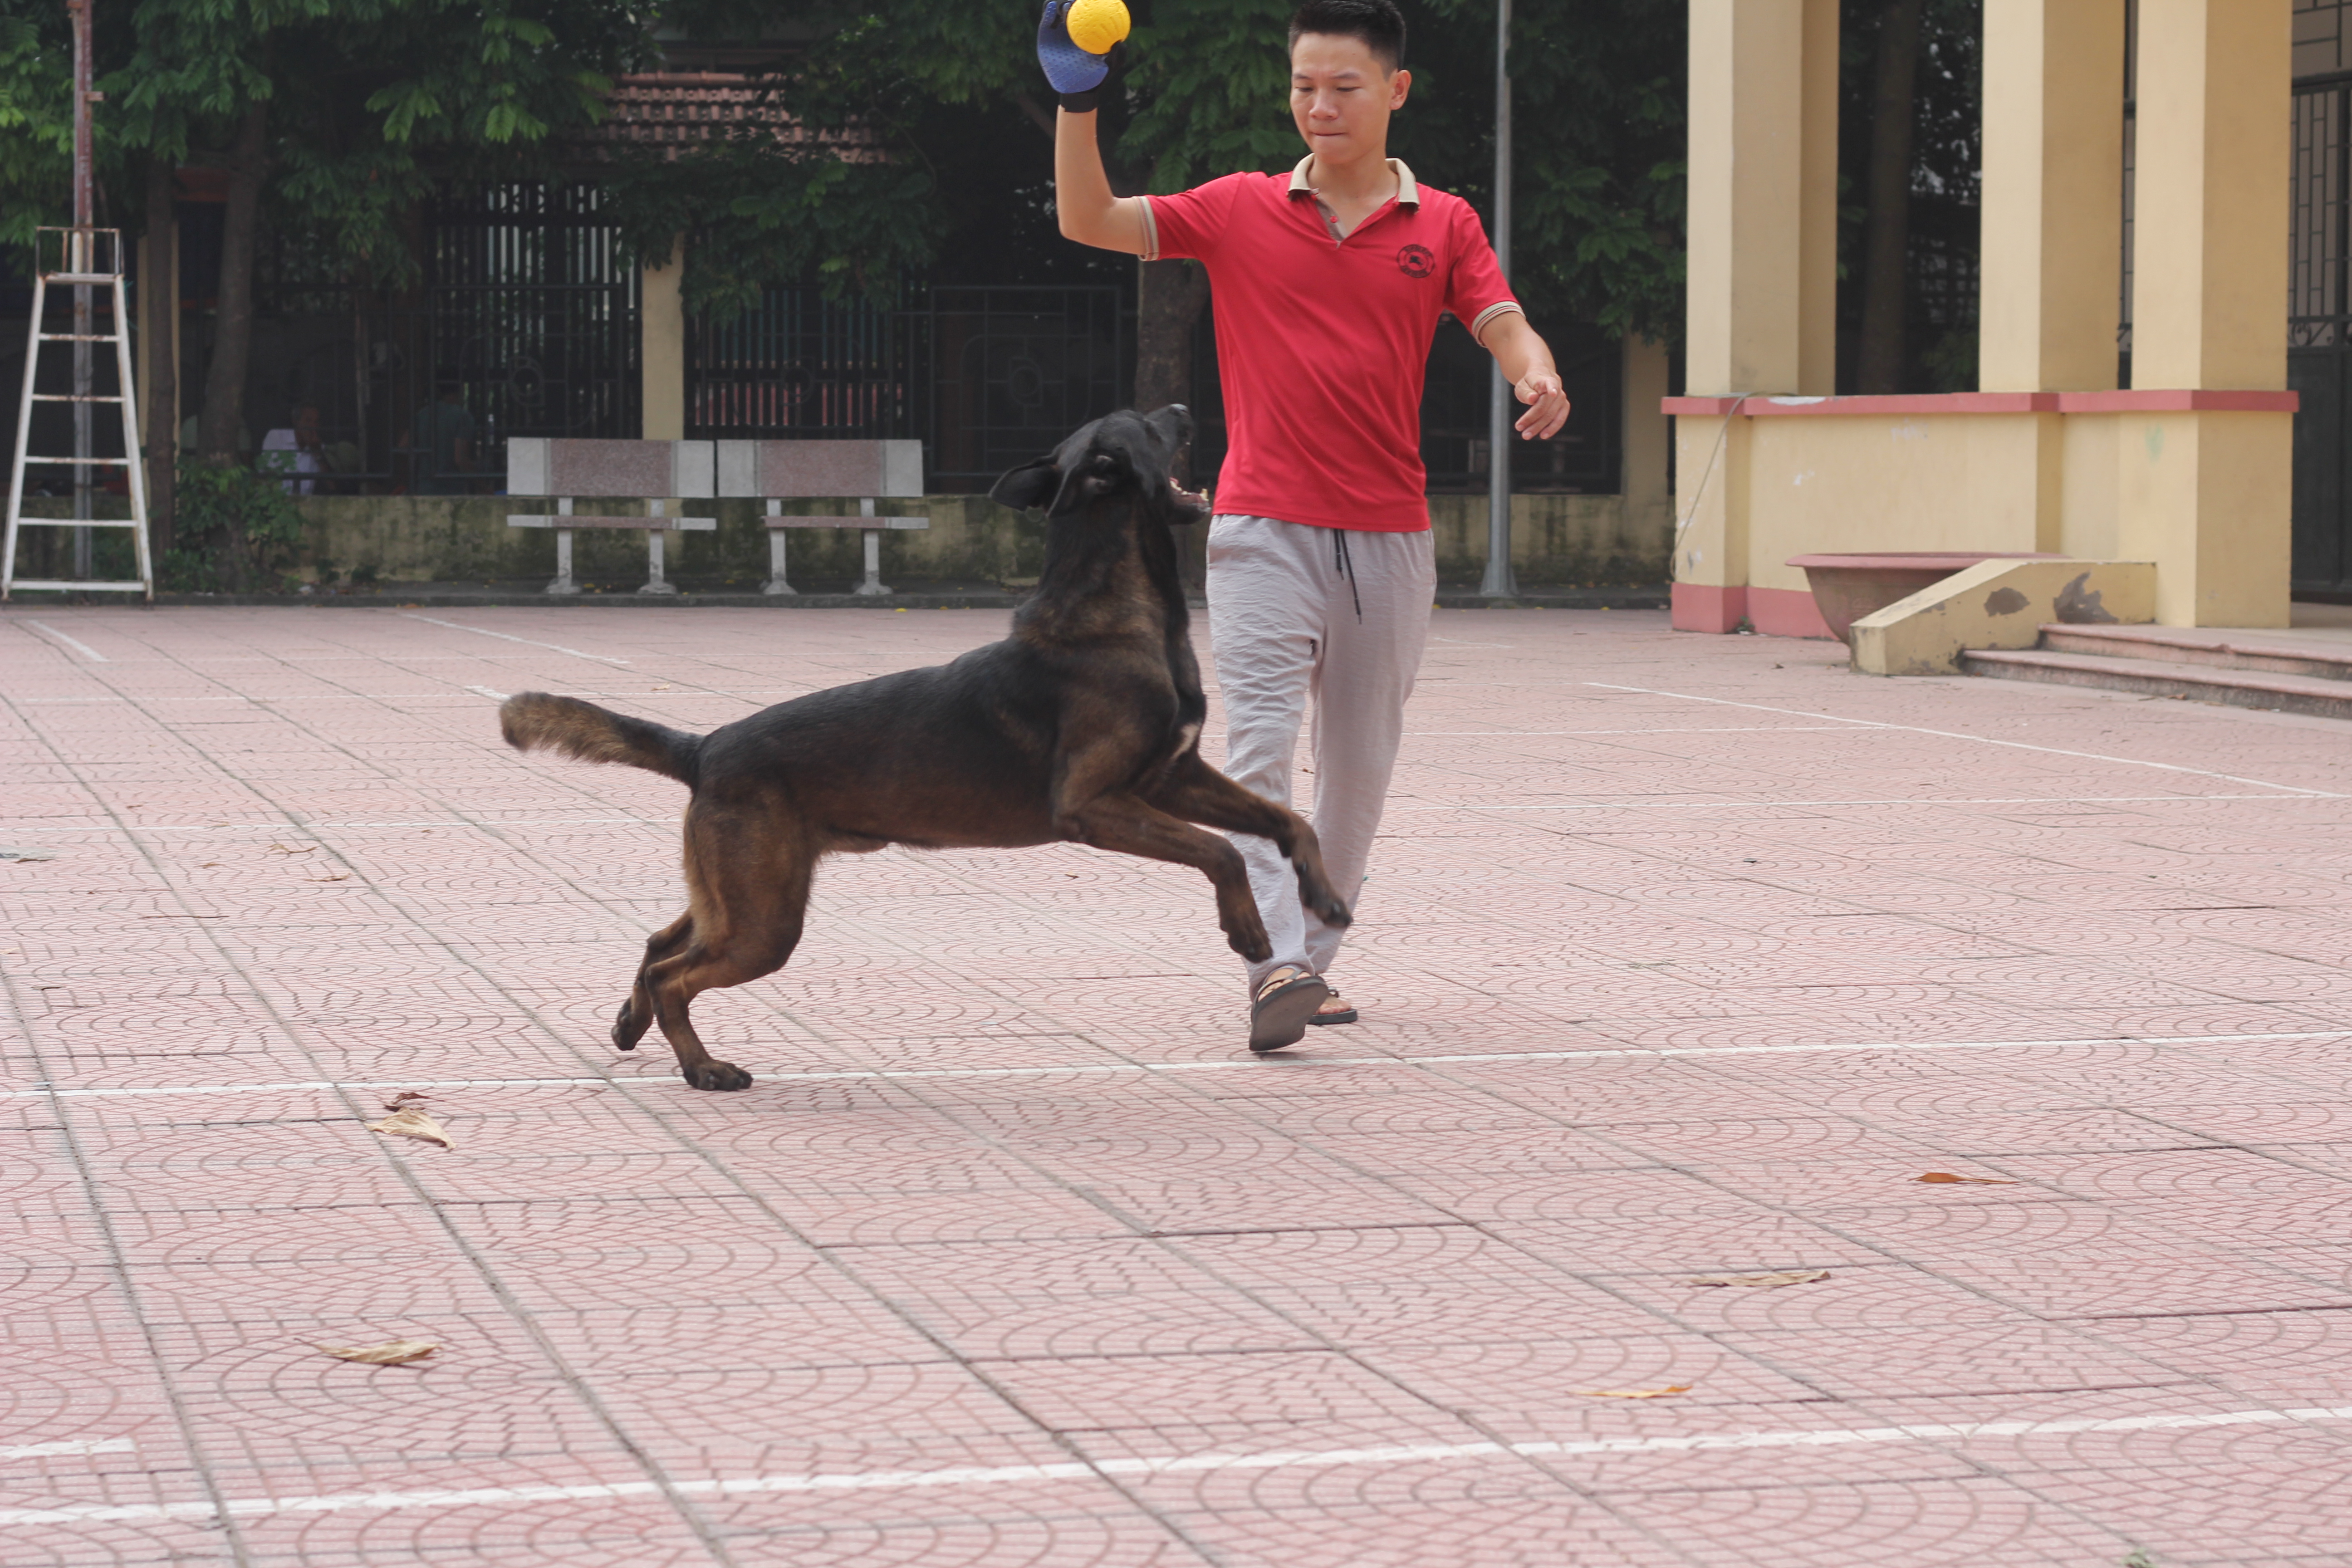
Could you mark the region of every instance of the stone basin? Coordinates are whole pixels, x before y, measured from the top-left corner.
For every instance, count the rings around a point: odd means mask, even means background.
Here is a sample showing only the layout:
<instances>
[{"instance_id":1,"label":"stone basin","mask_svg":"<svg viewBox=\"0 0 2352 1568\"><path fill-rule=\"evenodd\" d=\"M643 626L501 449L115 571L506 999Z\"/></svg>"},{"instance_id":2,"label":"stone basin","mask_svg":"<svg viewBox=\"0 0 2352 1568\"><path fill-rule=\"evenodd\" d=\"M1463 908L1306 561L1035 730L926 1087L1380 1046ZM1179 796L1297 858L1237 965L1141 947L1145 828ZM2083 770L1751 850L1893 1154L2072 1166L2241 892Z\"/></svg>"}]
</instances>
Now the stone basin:
<instances>
[{"instance_id":1,"label":"stone basin","mask_svg":"<svg viewBox=\"0 0 2352 1568\"><path fill-rule=\"evenodd\" d=\"M1819 611L1835 636L1850 647L1852 623L1958 572L1990 559L2033 560L2063 558L2049 552L1881 552L1865 553L1811 553L1790 558L1786 564L1804 570Z\"/></svg>"}]
</instances>

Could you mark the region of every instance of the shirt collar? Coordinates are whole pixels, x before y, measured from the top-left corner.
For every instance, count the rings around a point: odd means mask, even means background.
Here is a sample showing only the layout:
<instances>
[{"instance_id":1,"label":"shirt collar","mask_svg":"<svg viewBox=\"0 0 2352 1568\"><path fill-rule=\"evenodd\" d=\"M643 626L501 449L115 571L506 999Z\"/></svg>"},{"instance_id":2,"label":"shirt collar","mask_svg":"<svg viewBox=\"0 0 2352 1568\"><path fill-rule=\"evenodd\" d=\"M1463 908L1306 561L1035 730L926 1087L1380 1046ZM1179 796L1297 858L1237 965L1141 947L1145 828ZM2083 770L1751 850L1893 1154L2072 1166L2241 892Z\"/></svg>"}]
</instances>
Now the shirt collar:
<instances>
[{"instance_id":1,"label":"shirt collar","mask_svg":"<svg viewBox=\"0 0 2352 1568\"><path fill-rule=\"evenodd\" d=\"M1384 160L1389 170L1398 176L1399 189L1396 200L1400 205L1418 206L1418 184L1410 168L1401 159L1391 158ZM1315 157L1311 153L1295 166L1286 193L1292 197L1312 194L1313 188L1308 182L1308 172Z\"/></svg>"}]
</instances>

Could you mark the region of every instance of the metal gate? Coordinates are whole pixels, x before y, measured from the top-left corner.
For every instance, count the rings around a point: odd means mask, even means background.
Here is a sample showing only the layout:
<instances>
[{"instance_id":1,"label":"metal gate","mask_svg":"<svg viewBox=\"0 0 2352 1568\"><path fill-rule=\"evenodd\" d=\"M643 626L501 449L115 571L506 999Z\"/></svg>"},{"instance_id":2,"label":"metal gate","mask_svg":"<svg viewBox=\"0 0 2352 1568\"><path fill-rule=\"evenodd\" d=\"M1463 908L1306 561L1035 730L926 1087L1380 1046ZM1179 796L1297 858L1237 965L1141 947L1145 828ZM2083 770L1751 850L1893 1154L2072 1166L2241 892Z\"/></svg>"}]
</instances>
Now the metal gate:
<instances>
[{"instance_id":1,"label":"metal gate","mask_svg":"<svg viewBox=\"0 0 2352 1568\"><path fill-rule=\"evenodd\" d=\"M2352 594L2352 486L2347 486L2347 409L2352 403L2352 299L2347 299L2347 194L2352 194L2352 77L2296 82L2293 98L2294 143L2288 383L2302 399L2294 425L2292 586L2297 595Z\"/></svg>"}]
</instances>

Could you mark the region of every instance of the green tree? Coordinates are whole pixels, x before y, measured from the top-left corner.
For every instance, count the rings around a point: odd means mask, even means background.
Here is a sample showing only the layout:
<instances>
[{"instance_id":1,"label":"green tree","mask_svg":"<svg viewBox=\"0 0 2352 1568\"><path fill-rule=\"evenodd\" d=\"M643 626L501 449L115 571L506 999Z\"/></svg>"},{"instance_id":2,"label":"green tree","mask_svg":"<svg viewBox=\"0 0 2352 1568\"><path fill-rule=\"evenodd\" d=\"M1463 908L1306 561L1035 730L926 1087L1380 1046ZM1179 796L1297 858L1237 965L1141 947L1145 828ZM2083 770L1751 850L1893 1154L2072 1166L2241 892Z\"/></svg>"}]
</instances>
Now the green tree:
<instances>
[{"instance_id":1,"label":"green tree","mask_svg":"<svg viewBox=\"0 0 2352 1568\"><path fill-rule=\"evenodd\" d=\"M515 177L543 172L559 134L596 121L614 71L652 58L642 13L623 0L140 0L100 11L97 62L105 101L96 118L102 189L146 189L148 222L170 211L169 171L187 163L222 167L228 175L215 335L201 406L200 449L215 464L235 461L251 344L255 261L264 225L314 241L359 278L398 282L417 266L402 237L402 218L441 176ZM36 225L63 221L68 198L64 121L71 59L55 0L0 0L0 243L25 244ZM150 434L168 449L171 432Z\"/></svg>"},{"instance_id":2,"label":"green tree","mask_svg":"<svg viewBox=\"0 0 2352 1568\"><path fill-rule=\"evenodd\" d=\"M691 229L684 289L690 306L739 307L769 284L798 281L811 267L836 295L861 287L881 298L900 272L933 262L957 195L940 177L977 115L1032 125L1043 178L1055 121L1033 54L1037 6L1024 0L944 6L932 0L701 0L670 8L668 20L698 37L741 37L770 31L807 40L777 64L767 86L777 110L827 135L851 135L890 163L843 173L816 144L733 139L701 169L647 174L631 221L640 247L658 258L673 234ZM1518 142L1516 282L1540 319L1564 312L1618 331L1678 339L1681 310L1683 6L1652 0L1518 0L1514 60ZM1287 105L1286 25L1296 0L1129 0L1135 26L1099 128L1115 189L1168 193L1240 169L1278 172L1300 155ZM1406 0L1415 91L1395 131L1397 149L1429 183L1487 205L1491 187L1494 0ZM1192 330L1209 296L1205 277L1189 262L1159 262L1139 268L1137 400L1146 405L1181 397L1190 386Z\"/></svg>"}]
</instances>

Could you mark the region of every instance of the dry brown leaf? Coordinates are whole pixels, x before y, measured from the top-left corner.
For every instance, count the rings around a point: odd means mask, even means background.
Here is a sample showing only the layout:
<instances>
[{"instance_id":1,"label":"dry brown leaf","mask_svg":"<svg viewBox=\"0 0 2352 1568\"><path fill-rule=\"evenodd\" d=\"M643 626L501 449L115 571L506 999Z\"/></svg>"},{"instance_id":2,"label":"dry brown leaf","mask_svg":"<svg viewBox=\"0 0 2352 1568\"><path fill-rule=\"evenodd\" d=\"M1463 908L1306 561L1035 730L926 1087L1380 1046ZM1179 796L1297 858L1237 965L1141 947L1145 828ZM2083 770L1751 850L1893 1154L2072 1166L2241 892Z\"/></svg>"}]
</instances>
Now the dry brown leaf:
<instances>
[{"instance_id":1,"label":"dry brown leaf","mask_svg":"<svg viewBox=\"0 0 2352 1568\"><path fill-rule=\"evenodd\" d=\"M1693 1385L1685 1384L1640 1390L1580 1390L1575 1392L1585 1396L1632 1399L1651 1399L1687 1392Z\"/></svg>"},{"instance_id":2,"label":"dry brown leaf","mask_svg":"<svg viewBox=\"0 0 2352 1568\"><path fill-rule=\"evenodd\" d=\"M1729 1287L1776 1288L1817 1281L1828 1278L1830 1271L1823 1269L1794 1269L1757 1274L1698 1277L1688 1279L1686 1283L1695 1287Z\"/></svg>"},{"instance_id":3,"label":"dry brown leaf","mask_svg":"<svg viewBox=\"0 0 2352 1568\"><path fill-rule=\"evenodd\" d=\"M1915 1177L1916 1181L1927 1184L2019 1184L2012 1181L2000 1179L1961 1175L1948 1173L1932 1171Z\"/></svg>"},{"instance_id":4,"label":"dry brown leaf","mask_svg":"<svg viewBox=\"0 0 2352 1568\"><path fill-rule=\"evenodd\" d=\"M423 1110L410 1106L383 1120L367 1124L368 1131L437 1143L446 1149L454 1149L454 1142L434 1118Z\"/></svg>"},{"instance_id":5,"label":"dry brown leaf","mask_svg":"<svg viewBox=\"0 0 2352 1568\"><path fill-rule=\"evenodd\" d=\"M346 1361L378 1365L396 1365L414 1362L432 1353L439 1348L437 1342L419 1340L403 1340L366 1347L320 1345L314 1347L331 1356Z\"/></svg>"},{"instance_id":6,"label":"dry brown leaf","mask_svg":"<svg viewBox=\"0 0 2352 1568\"><path fill-rule=\"evenodd\" d=\"M219 868L222 863L215 862L202 863L199 868Z\"/></svg>"},{"instance_id":7,"label":"dry brown leaf","mask_svg":"<svg viewBox=\"0 0 2352 1568\"><path fill-rule=\"evenodd\" d=\"M407 1109L410 1102L426 1100L429 1096L420 1091L401 1091L382 1103L386 1110L398 1111Z\"/></svg>"},{"instance_id":8,"label":"dry brown leaf","mask_svg":"<svg viewBox=\"0 0 2352 1568\"><path fill-rule=\"evenodd\" d=\"M304 880L315 883L331 883L349 879L351 874L347 873L306 879Z\"/></svg>"},{"instance_id":9,"label":"dry brown leaf","mask_svg":"<svg viewBox=\"0 0 2352 1568\"><path fill-rule=\"evenodd\" d=\"M317 845L299 848L272 842L268 848L272 852L286 856L305 855L316 852L321 847Z\"/></svg>"}]
</instances>

